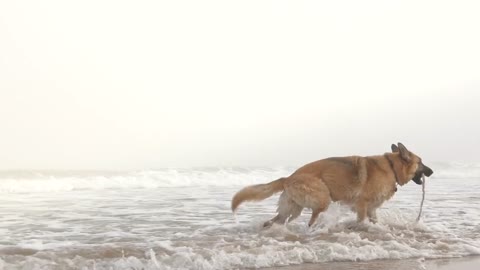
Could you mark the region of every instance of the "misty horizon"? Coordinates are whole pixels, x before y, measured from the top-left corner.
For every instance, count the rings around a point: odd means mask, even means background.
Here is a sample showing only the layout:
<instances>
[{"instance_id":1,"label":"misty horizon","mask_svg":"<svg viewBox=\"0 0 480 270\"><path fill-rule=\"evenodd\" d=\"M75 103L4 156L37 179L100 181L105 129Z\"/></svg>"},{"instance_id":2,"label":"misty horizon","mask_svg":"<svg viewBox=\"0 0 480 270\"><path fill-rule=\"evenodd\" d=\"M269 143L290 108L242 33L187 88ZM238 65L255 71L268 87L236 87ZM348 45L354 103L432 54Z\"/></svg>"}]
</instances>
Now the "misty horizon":
<instances>
[{"instance_id":1,"label":"misty horizon","mask_svg":"<svg viewBox=\"0 0 480 270\"><path fill-rule=\"evenodd\" d=\"M131 4L112 1L72 3L49 1L22 3L9 1L0 4L0 122L2 126L0 145L0 170L137 170L153 168L228 167L257 166L295 166L332 156L379 155L389 151L392 143L401 142L427 162L479 162L476 152L480 130L478 126L480 95L480 36L475 34L480 21L474 4L406 1L398 2L371 1L359 3L352 1L337 3L303 2L294 4L287 1L231 3L216 1L203 3L192 1L186 7L180 3L150 2Z\"/></svg>"}]
</instances>

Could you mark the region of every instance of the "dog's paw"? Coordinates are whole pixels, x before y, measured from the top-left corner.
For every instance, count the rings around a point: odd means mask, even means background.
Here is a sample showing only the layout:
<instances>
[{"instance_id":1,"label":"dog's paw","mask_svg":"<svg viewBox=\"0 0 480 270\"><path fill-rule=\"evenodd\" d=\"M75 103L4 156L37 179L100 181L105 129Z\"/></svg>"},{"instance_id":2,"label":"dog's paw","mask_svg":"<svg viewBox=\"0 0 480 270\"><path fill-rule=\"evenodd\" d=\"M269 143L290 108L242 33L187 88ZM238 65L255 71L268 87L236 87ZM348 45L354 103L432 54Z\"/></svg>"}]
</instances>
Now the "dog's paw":
<instances>
[{"instance_id":1,"label":"dog's paw","mask_svg":"<svg viewBox=\"0 0 480 270\"><path fill-rule=\"evenodd\" d=\"M265 229L269 228L273 225L273 221L269 220L271 221L268 221L264 222L263 227Z\"/></svg>"},{"instance_id":2,"label":"dog's paw","mask_svg":"<svg viewBox=\"0 0 480 270\"><path fill-rule=\"evenodd\" d=\"M356 221L352 221L345 224L345 228L348 230L355 231L364 231L368 230L369 226L368 221L362 221L360 222Z\"/></svg>"}]
</instances>

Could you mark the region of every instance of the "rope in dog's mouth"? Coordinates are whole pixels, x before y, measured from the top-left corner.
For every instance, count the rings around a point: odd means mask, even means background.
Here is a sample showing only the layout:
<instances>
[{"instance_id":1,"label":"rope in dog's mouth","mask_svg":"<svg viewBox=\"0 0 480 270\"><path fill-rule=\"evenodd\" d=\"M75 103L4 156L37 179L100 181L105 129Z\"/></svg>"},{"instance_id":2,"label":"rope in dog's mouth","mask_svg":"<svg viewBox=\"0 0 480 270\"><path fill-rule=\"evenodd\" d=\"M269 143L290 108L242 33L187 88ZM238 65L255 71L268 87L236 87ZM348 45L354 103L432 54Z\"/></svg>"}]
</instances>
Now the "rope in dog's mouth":
<instances>
[{"instance_id":1,"label":"rope in dog's mouth","mask_svg":"<svg viewBox=\"0 0 480 270\"><path fill-rule=\"evenodd\" d=\"M419 213L417 219L416 217L416 222L418 222L420 220L423 208L423 206L425 198L425 175L422 175L422 199L421 201Z\"/></svg>"}]
</instances>

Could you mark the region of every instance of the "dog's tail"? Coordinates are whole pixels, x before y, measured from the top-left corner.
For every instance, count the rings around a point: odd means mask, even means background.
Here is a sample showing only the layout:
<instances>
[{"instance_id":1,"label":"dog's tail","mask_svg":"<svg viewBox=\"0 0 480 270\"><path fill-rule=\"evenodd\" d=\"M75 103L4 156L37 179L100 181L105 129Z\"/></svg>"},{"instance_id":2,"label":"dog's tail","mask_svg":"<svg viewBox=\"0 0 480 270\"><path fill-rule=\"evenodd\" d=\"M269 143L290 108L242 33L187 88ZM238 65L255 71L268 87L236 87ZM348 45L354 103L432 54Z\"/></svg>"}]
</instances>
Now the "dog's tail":
<instances>
[{"instance_id":1,"label":"dog's tail","mask_svg":"<svg viewBox=\"0 0 480 270\"><path fill-rule=\"evenodd\" d=\"M266 184L260 184L256 185L248 186L244 188L235 194L232 200L231 207L233 213L239 205L245 201L258 201L263 200L271 196L276 193L284 190L284 181L288 178L281 178Z\"/></svg>"}]
</instances>

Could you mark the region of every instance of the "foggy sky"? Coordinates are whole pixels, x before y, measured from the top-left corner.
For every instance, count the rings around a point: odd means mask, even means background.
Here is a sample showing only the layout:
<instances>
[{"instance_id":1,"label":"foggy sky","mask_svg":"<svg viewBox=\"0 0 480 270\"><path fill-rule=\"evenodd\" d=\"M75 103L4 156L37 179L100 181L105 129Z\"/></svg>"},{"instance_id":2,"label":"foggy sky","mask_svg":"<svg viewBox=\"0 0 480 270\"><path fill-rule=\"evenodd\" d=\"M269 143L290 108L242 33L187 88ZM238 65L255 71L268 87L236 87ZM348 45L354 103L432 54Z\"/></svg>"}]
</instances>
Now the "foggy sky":
<instances>
[{"instance_id":1,"label":"foggy sky","mask_svg":"<svg viewBox=\"0 0 480 270\"><path fill-rule=\"evenodd\" d=\"M202 166L254 166L295 165L330 156L381 154L389 150L391 143L402 142L426 161L478 161L480 101L480 4L475 1L166 1L1 1L0 9L0 169L131 169Z\"/></svg>"}]
</instances>

